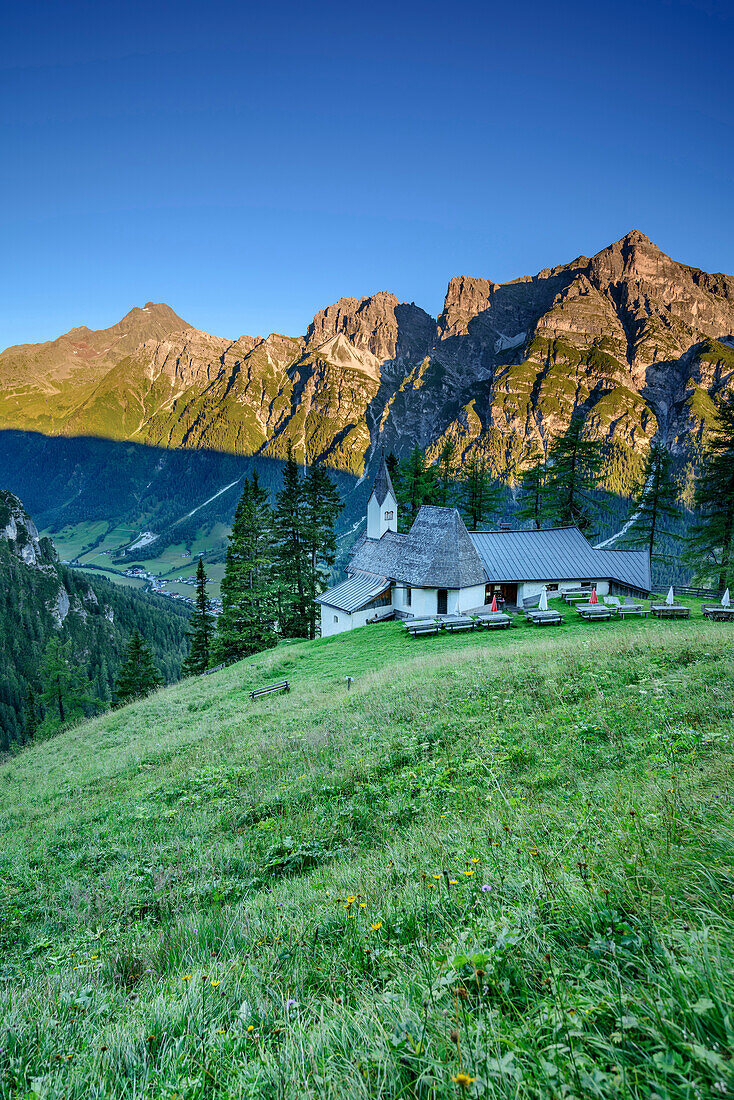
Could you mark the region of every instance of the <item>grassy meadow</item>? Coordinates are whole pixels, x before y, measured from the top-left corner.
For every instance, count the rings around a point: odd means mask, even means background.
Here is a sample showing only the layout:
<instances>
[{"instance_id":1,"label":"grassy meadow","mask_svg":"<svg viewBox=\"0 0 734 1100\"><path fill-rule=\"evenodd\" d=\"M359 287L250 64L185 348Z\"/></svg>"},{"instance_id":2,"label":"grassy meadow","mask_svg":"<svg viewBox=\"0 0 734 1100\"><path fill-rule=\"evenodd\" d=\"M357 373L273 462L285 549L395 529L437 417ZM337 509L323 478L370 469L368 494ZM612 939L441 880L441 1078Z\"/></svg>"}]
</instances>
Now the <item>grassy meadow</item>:
<instances>
[{"instance_id":1,"label":"grassy meadow","mask_svg":"<svg viewBox=\"0 0 734 1100\"><path fill-rule=\"evenodd\" d=\"M571 610L563 626L409 640L397 623L370 627L331 639L287 644L207 677L186 681L24 751L0 765L0 1097L16 1100L271 1098L614 1098L698 1100L732 1094L734 1007L733 741L734 629L705 621L581 623ZM286 676L291 693L252 703L248 691Z\"/></svg>"}]
</instances>

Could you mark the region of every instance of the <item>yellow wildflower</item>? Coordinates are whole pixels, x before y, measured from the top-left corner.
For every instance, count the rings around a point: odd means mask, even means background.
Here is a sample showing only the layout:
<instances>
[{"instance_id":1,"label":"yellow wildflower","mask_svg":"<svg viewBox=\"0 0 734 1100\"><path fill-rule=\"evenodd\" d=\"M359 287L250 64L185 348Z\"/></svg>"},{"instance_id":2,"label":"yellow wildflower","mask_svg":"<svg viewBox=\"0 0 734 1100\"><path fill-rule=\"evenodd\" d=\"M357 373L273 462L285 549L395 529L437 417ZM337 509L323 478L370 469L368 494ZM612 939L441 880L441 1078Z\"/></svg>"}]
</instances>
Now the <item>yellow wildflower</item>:
<instances>
[{"instance_id":1,"label":"yellow wildflower","mask_svg":"<svg viewBox=\"0 0 734 1100\"><path fill-rule=\"evenodd\" d=\"M378 921L377 922L373 922L371 925L371 930L374 931L378 931L382 928L382 923Z\"/></svg>"},{"instance_id":2,"label":"yellow wildflower","mask_svg":"<svg viewBox=\"0 0 734 1100\"><path fill-rule=\"evenodd\" d=\"M464 875L469 876L473 875L475 873L474 869L467 869L462 872Z\"/></svg>"},{"instance_id":3,"label":"yellow wildflower","mask_svg":"<svg viewBox=\"0 0 734 1100\"><path fill-rule=\"evenodd\" d=\"M220 980L212 980L211 983L212 987L216 987L220 984Z\"/></svg>"},{"instance_id":4,"label":"yellow wildflower","mask_svg":"<svg viewBox=\"0 0 734 1100\"><path fill-rule=\"evenodd\" d=\"M440 874L433 874L432 877L437 880L440 880L441 876Z\"/></svg>"},{"instance_id":5,"label":"yellow wildflower","mask_svg":"<svg viewBox=\"0 0 734 1100\"><path fill-rule=\"evenodd\" d=\"M455 885L458 884L458 880L449 879L449 884Z\"/></svg>"},{"instance_id":6,"label":"yellow wildflower","mask_svg":"<svg viewBox=\"0 0 734 1100\"><path fill-rule=\"evenodd\" d=\"M191 979L192 975L188 974L182 976L182 981L188 981Z\"/></svg>"},{"instance_id":7,"label":"yellow wildflower","mask_svg":"<svg viewBox=\"0 0 734 1100\"><path fill-rule=\"evenodd\" d=\"M476 1077L473 1077L465 1073L461 1072L455 1076L452 1076L452 1081L459 1085L463 1089L467 1089L470 1085L476 1081Z\"/></svg>"}]
</instances>

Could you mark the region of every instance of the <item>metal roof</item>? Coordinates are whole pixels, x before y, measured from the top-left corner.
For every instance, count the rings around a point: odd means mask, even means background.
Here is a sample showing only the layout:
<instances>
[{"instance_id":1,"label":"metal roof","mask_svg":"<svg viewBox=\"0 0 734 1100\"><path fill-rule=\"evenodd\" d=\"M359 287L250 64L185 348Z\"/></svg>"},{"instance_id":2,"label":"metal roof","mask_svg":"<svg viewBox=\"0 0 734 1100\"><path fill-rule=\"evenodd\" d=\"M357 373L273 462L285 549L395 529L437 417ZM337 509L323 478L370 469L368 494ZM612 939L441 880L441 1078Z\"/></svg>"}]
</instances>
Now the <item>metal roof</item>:
<instances>
[{"instance_id":1,"label":"metal roof","mask_svg":"<svg viewBox=\"0 0 734 1100\"><path fill-rule=\"evenodd\" d=\"M390 586L390 581L385 577L372 574L357 572L346 580L321 594L316 601L346 612L351 613L360 609L385 592Z\"/></svg>"},{"instance_id":2,"label":"metal roof","mask_svg":"<svg viewBox=\"0 0 734 1100\"><path fill-rule=\"evenodd\" d=\"M486 532L470 532L469 536L485 567L489 581L498 582L612 579L626 585L648 591L651 587L649 555L643 551L596 550L575 526L554 529Z\"/></svg>"}]
</instances>

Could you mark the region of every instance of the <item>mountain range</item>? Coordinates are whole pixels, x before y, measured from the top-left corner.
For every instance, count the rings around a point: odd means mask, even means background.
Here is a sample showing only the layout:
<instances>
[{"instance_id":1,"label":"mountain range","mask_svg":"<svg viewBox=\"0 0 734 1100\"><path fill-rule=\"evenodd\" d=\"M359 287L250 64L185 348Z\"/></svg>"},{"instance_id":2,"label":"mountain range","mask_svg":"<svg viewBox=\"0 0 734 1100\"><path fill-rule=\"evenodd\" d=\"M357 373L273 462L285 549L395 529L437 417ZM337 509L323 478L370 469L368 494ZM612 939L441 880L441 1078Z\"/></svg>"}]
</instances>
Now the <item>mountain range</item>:
<instances>
[{"instance_id":1,"label":"mountain range","mask_svg":"<svg viewBox=\"0 0 734 1100\"><path fill-rule=\"evenodd\" d=\"M89 436L169 448L188 448L280 459L291 444L298 456L360 477L379 444L401 456L416 444L435 454L449 436L457 443L456 462L478 447L487 455L496 474L511 478L530 452L542 453L580 407L591 430L627 462L642 454L655 434L681 455L697 439L717 393L734 379L734 277L707 273L672 259L636 230L600 252L505 283L465 275L450 279L439 318L385 291L361 298L345 297L317 313L304 335L224 338L196 330L164 303L135 308L113 327L96 332L81 326L50 342L12 347L0 354L0 429L21 429L49 436Z\"/></svg>"}]
</instances>

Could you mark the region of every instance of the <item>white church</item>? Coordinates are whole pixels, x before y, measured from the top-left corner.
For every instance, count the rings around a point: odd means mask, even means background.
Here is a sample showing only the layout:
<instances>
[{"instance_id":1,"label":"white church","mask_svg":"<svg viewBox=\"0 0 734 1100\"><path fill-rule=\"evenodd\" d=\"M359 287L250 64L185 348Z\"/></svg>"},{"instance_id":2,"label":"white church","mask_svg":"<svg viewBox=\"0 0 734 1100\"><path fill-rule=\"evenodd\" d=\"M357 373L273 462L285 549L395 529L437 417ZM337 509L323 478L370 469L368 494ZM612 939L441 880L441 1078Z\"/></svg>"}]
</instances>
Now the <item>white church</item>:
<instances>
[{"instance_id":1,"label":"white church","mask_svg":"<svg viewBox=\"0 0 734 1100\"><path fill-rule=\"evenodd\" d=\"M651 588L650 558L646 552L597 549L591 545L579 529L574 526L543 530L506 530L469 532L456 508L422 506L408 534L397 532L398 504L387 466L382 458L368 503L366 532L355 543L346 568L347 579L321 594L321 635L325 637L384 619L453 615L478 610L490 604L495 594L508 608L539 595L544 586L549 595L561 595L565 589L596 588L598 596L614 593L633 596L647 596Z\"/></svg>"}]
</instances>

